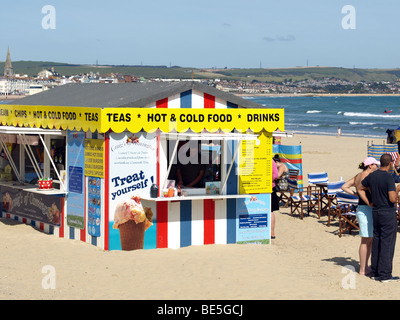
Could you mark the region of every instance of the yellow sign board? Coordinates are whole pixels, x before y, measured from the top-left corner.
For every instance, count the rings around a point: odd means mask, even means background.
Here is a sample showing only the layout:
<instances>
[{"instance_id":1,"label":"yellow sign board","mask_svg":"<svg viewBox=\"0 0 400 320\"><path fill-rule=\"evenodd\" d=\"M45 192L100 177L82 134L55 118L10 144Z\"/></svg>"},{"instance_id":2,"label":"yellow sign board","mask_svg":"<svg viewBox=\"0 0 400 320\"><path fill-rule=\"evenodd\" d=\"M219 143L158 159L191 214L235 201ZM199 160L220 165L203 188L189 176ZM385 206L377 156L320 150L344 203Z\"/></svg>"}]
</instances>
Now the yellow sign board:
<instances>
[{"instance_id":1,"label":"yellow sign board","mask_svg":"<svg viewBox=\"0 0 400 320\"><path fill-rule=\"evenodd\" d=\"M245 140L241 142L241 152L239 158L239 194L272 193L272 133L262 132L257 140Z\"/></svg>"},{"instance_id":2,"label":"yellow sign board","mask_svg":"<svg viewBox=\"0 0 400 320\"><path fill-rule=\"evenodd\" d=\"M104 147L105 143L104 140L90 139L85 139L85 176L91 176L95 177L104 178L104 151L105 153Z\"/></svg>"},{"instance_id":3,"label":"yellow sign board","mask_svg":"<svg viewBox=\"0 0 400 320\"><path fill-rule=\"evenodd\" d=\"M164 109L152 108L108 108L84 107L37 106L9 105L0 105L0 124L5 125L63 129L105 132L111 130L118 133L127 130L131 132L138 132L142 130L152 133L158 129L164 132L169 132L173 131L184 132L190 129L197 133L205 129L212 132L220 129L225 132L239 131L244 132L249 129L255 132L265 131L272 132L278 129L284 132L284 109L193 109L174 109L168 108Z\"/></svg>"}]
</instances>

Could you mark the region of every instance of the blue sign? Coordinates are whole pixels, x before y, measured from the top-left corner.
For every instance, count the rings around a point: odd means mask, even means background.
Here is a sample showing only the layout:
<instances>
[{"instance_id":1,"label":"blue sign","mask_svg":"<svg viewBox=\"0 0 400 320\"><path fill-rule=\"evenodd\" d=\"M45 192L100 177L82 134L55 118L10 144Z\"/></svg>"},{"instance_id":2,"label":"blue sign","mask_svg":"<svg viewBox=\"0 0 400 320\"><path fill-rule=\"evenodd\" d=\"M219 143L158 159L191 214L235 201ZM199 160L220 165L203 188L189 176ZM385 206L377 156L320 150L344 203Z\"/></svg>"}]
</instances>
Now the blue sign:
<instances>
[{"instance_id":1,"label":"blue sign","mask_svg":"<svg viewBox=\"0 0 400 320\"><path fill-rule=\"evenodd\" d=\"M73 130L75 131L68 131L67 136L67 157L69 166L68 169L68 190L67 213L67 225L84 230L85 224L85 205L84 182L84 156L85 132Z\"/></svg>"},{"instance_id":2,"label":"blue sign","mask_svg":"<svg viewBox=\"0 0 400 320\"><path fill-rule=\"evenodd\" d=\"M68 178L69 184L69 192L73 192L81 194L83 193L83 167L69 166L69 171L68 169L69 175L69 180Z\"/></svg>"},{"instance_id":3,"label":"blue sign","mask_svg":"<svg viewBox=\"0 0 400 320\"><path fill-rule=\"evenodd\" d=\"M271 194L256 194L243 198L237 199L237 222L236 235L237 243L270 243L270 216L271 200L270 202Z\"/></svg>"}]
</instances>

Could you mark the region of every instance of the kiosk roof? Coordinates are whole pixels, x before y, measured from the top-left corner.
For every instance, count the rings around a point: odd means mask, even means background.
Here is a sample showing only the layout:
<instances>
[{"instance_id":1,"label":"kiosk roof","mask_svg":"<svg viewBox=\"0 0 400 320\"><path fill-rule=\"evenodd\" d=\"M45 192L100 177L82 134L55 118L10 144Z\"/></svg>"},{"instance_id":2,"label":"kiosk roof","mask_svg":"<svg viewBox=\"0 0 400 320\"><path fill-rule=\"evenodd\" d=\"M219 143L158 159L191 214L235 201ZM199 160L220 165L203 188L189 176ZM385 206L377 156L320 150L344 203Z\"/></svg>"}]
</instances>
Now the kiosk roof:
<instances>
[{"instance_id":1,"label":"kiosk roof","mask_svg":"<svg viewBox=\"0 0 400 320\"><path fill-rule=\"evenodd\" d=\"M79 83L62 85L54 88L22 99L18 101L19 105L63 106L90 107L104 108L115 107L124 107L135 108L144 107L150 103L154 102L167 97L193 89L212 95L235 104L244 108L265 108L264 106L222 91L211 86L192 81L183 81L181 82L157 82L135 83L120 83L112 84L100 83L96 84L92 83ZM14 101L9 104L15 104Z\"/></svg>"}]
</instances>

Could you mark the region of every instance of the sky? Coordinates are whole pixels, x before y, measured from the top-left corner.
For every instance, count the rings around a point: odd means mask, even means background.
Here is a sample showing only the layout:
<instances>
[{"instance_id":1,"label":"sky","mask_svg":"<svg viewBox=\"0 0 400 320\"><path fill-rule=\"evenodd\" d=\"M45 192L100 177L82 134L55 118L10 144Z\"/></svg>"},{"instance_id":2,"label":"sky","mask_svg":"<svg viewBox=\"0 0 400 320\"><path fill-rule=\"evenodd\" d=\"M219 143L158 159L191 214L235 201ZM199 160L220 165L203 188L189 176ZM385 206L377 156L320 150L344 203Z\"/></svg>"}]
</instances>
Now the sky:
<instances>
[{"instance_id":1,"label":"sky","mask_svg":"<svg viewBox=\"0 0 400 320\"><path fill-rule=\"evenodd\" d=\"M61 62L77 64L130 65L157 65L208 68L274 68L304 66L325 66L351 68L400 68L400 0L248 0L244 1L230 0L115 0L111 1L97 0L13 0L1 4L0 27L0 61L5 61L8 47L13 61L27 60Z\"/></svg>"}]
</instances>

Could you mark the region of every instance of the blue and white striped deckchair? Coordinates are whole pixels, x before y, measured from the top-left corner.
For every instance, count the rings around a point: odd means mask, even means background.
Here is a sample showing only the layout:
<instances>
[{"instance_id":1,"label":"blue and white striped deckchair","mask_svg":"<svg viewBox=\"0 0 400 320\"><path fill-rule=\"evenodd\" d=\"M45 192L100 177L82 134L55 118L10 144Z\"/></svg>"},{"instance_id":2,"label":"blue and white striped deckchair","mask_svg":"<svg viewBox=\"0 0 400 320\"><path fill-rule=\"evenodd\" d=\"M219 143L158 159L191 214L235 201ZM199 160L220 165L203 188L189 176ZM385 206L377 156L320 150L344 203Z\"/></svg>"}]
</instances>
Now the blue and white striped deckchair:
<instances>
[{"instance_id":1,"label":"blue and white striped deckchair","mask_svg":"<svg viewBox=\"0 0 400 320\"><path fill-rule=\"evenodd\" d=\"M328 182L327 185L327 195L328 203L327 207L328 213L328 221L327 225L330 226L330 223L332 219L333 219L335 215L331 218L331 213L336 211L337 203L337 192L342 192L341 188L345 182L346 181L339 181L337 182Z\"/></svg>"},{"instance_id":2,"label":"blue and white striped deckchair","mask_svg":"<svg viewBox=\"0 0 400 320\"><path fill-rule=\"evenodd\" d=\"M295 180L288 179L288 185L291 192L290 203L291 212L291 216L293 216L293 213L298 213L302 220L304 216L304 209L308 208L307 209L308 214L313 208L317 210L319 215L319 201L318 195L312 194L310 187L305 188L299 187L297 181ZM297 194L294 193L297 192Z\"/></svg>"},{"instance_id":3,"label":"blue and white striped deckchair","mask_svg":"<svg viewBox=\"0 0 400 320\"><path fill-rule=\"evenodd\" d=\"M344 232L348 230L349 234L353 228L359 230L359 228L356 217L356 213L358 202L358 197L344 192L337 192L337 215L339 218L339 237L341 237Z\"/></svg>"},{"instance_id":4,"label":"blue and white striped deckchair","mask_svg":"<svg viewBox=\"0 0 400 320\"><path fill-rule=\"evenodd\" d=\"M318 173L308 173L308 183L310 184L323 183L327 183L328 181L328 176L327 172L320 172Z\"/></svg>"},{"instance_id":5,"label":"blue and white striped deckchair","mask_svg":"<svg viewBox=\"0 0 400 320\"><path fill-rule=\"evenodd\" d=\"M339 181L337 182L328 182L327 185L327 193L328 195L332 195L336 196L337 192L342 192L342 189L341 189L345 182L346 181Z\"/></svg>"}]
</instances>

